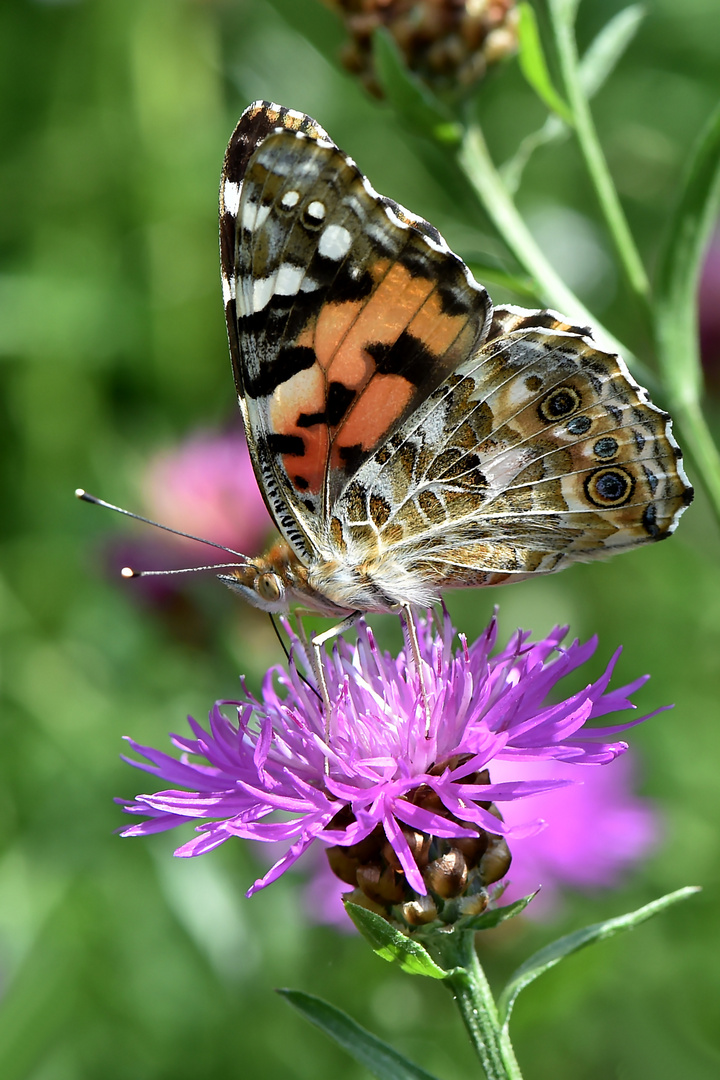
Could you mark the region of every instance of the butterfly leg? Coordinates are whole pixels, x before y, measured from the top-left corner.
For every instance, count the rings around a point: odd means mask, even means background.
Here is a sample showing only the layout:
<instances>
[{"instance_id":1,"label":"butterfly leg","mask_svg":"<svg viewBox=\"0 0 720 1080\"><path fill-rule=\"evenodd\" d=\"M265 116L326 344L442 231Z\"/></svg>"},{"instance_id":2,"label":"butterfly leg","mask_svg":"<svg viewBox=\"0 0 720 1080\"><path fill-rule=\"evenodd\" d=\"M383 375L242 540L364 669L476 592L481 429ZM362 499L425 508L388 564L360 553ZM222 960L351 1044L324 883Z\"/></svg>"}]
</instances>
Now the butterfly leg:
<instances>
[{"instance_id":1,"label":"butterfly leg","mask_svg":"<svg viewBox=\"0 0 720 1080\"><path fill-rule=\"evenodd\" d=\"M430 704L424 678L422 661L416 625L414 620L411 606L404 603L401 607L404 622L406 627L414 666L418 676L420 691L422 699L425 718L425 734L427 739L430 733L431 715Z\"/></svg>"}]
</instances>

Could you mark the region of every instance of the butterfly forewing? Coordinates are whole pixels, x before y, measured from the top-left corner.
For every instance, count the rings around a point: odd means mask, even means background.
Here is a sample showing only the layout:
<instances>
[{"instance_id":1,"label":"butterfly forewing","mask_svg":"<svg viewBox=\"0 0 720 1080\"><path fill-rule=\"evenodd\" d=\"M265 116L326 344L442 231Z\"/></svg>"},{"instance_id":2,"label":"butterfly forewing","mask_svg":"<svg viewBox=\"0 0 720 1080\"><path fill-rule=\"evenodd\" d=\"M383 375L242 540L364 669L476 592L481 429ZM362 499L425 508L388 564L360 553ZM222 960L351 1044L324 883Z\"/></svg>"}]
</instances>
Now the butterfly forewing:
<instances>
[{"instance_id":1,"label":"butterfly forewing","mask_svg":"<svg viewBox=\"0 0 720 1080\"><path fill-rule=\"evenodd\" d=\"M282 128L266 133L250 155L247 134L233 137L243 168L234 163L231 143L225 170L240 186L235 213L234 244L230 243L232 221L224 227L223 259L230 341L256 468L266 491L283 505L276 518L290 540L298 545L280 514L291 513L304 536L321 543L323 518L352 475L433 389L478 346L489 328L490 300L432 226L376 194L352 161L325 137ZM252 132L258 129L257 117L251 116Z\"/></svg>"}]
</instances>

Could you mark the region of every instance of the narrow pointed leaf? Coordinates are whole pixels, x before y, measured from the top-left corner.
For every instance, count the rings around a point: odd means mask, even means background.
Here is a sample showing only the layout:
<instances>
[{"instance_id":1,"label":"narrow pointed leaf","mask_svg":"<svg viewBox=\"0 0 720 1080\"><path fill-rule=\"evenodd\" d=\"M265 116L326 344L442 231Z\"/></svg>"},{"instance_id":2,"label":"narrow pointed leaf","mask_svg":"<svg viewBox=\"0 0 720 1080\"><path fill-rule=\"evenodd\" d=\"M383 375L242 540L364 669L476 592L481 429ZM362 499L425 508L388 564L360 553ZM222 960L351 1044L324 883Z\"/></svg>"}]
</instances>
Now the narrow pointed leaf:
<instances>
[{"instance_id":1,"label":"narrow pointed leaf","mask_svg":"<svg viewBox=\"0 0 720 1080\"><path fill-rule=\"evenodd\" d=\"M320 998L297 991L283 989L278 991L289 1003L343 1048L352 1057L379 1080L435 1080L431 1074L406 1059L395 1050L362 1027L344 1012Z\"/></svg>"},{"instance_id":2,"label":"narrow pointed leaf","mask_svg":"<svg viewBox=\"0 0 720 1080\"><path fill-rule=\"evenodd\" d=\"M580 62L579 74L582 87L588 98L593 97L605 83L634 38L645 14L643 7L639 3L623 9L607 22L590 44Z\"/></svg>"},{"instance_id":3,"label":"narrow pointed leaf","mask_svg":"<svg viewBox=\"0 0 720 1080\"><path fill-rule=\"evenodd\" d=\"M538 951L516 970L499 998L498 1009L502 1024L507 1026L516 999L520 992L540 975L555 966L565 957L592 943L611 937L620 932L631 929L672 905L689 897L700 890L696 887L688 886L658 899L633 912L590 926L559 939L550 945Z\"/></svg>"},{"instance_id":4,"label":"narrow pointed leaf","mask_svg":"<svg viewBox=\"0 0 720 1080\"><path fill-rule=\"evenodd\" d=\"M641 5L633 5L619 12L604 26L593 40L581 60L579 70L580 82L588 98L592 98L604 85L634 37L645 13ZM515 193L519 187L524 169L535 151L543 146L568 136L570 132L568 125L556 115L550 115L542 127L526 136L521 142L515 154L502 167L501 172L510 192Z\"/></svg>"},{"instance_id":5,"label":"narrow pointed leaf","mask_svg":"<svg viewBox=\"0 0 720 1080\"><path fill-rule=\"evenodd\" d=\"M467 257L466 261L476 280L485 285L490 284L500 286L538 303L538 294L535 284L530 277L510 273L499 267L484 263L480 263L471 257Z\"/></svg>"},{"instance_id":6,"label":"narrow pointed leaf","mask_svg":"<svg viewBox=\"0 0 720 1080\"><path fill-rule=\"evenodd\" d=\"M456 924L457 930L467 930L478 931L491 929L503 922L522 913L537 894L536 892L507 905L488 910L479 915L459 919Z\"/></svg>"},{"instance_id":7,"label":"narrow pointed leaf","mask_svg":"<svg viewBox=\"0 0 720 1080\"><path fill-rule=\"evenodd\" d=\"M422 975L437 979L445 979L448 973L436 964L422 945L394 928L381 916L358 905L346 903L346 911L358 929L368 941L377 955L389 962L398 964L408 974Z\"/></svg>"},{"instance_id":8,"label":"narrow pointed leaf","mask_svg":"<svg viewBox=\"0 0 720 1080\"><path fill-rule=\"evenodd\" d=\"M426 137L430 134L441 142L455 146L461 141L462 133L460 125L454 121L451 113L432 93L429 88L408 69L396 43L388 31L382 27L376 30L373 36L373 57L378 78L388 101L410 127Z\"/></svg>"},{"instance_id":9,"label":"narrow pointed leaf","mask_svg":"<svg viewBox=\"0 0 720 1080\"><path fill-rule=\"evenodd\" d=\"M548 108L562 118L567 124L572 125L573 120L570 108L557 91L551 80L540 37L536 16L529 3L525 2L519 5L519 18L518 33L520 49L519 54L519 63L525 78Z\"/></svg>"}]
</instances>

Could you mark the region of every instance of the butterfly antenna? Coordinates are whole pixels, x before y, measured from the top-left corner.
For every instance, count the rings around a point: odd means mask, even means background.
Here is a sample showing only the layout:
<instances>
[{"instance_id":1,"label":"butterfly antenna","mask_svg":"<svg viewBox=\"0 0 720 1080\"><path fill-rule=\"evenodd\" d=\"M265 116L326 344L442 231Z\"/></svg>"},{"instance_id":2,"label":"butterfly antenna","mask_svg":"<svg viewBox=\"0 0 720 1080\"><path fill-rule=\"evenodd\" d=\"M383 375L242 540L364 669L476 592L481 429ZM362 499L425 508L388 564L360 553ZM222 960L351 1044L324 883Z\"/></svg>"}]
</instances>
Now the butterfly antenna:
<instances>
[{"instance_id":1,"label":"butterfly antenna","mask_svg":"<svg viewBox=\"0 0 720 1080\"><path fill-rule=\"evenodd\" d=\"M182 537L196 541L226 552L242 560L246 564L251 564L251 560L243 554L223 545L159 523L138 514L117 506L90 494L81 488L75 490L76 497L83 501L100 506ZM123 577L141 576L135 572L126 573L123 570Z\"/></svg>"},{"instance_id":2,"label":"butterfly antenna","mask_svg":"<svg viewBox=\"0 0 720 1080\"><path fill-rule=\"evenodd\" d=\"M268 613L271 623L276 636L280 644L284 654L289 663L290 660L290 653L277 625L273 613L269 612Z\"/></svg>"},{"instance_id":3,"label":"butterfly antenna","mask_svg":"<svg viewBox=\"0 0 720 1080\"><path fill-rule=\"evenodd\" d=\"M215 570L223 568L230 568L252 564L234 562L236 563L214 564L202 566L160 570L136 570L127 566L122 568L120 575L126 579L153 576L173 575Z\"/></svg>"}]
</instances>

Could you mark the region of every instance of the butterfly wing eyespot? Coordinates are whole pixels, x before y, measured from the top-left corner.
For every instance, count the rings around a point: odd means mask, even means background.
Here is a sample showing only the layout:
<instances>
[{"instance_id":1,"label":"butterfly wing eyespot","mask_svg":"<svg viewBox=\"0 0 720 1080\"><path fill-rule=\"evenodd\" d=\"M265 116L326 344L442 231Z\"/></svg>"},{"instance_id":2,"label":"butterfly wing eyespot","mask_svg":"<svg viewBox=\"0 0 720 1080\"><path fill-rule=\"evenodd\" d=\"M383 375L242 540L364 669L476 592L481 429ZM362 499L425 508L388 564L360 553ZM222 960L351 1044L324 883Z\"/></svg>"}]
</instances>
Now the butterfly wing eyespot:
<instances>
[{"instance_id":1,"label":"butterfly wing eyespot","mask_svg":"<svg viewBox=\"0 0 720 1080\"><path fill-rule=\"evenodd\" d=\"M572 386L561 386L556 388L540 401L538 408L541 418L548 423L552 423L558 420L569 416L580 408L582 399L576 388Z\"/></svg>"},{"instance_id":2,"label":"butterfly wing eyespot","mask_svg":"<svg viewBox=\"0 0 720 1080\"><path fill-rule=\"evenodd\" d=\"M584 482L584 489L588 499L593 505L603 508L609 508L621 506L630 501L635 487L635 478L626 468L612 467L597 470L587 476Z\"/></svg>"},{"instance_id":3,"label":"butterfly wing eyespot","mask_svg":"<svg viewBox=\"0 0 720 1080\"><path fill-rule=\"evenodd\" d=\"M594 558L670 535L692 495L666 415L650 403L618 357L602 351L551 313L500 308L496 313L497 338L493 336L426 400L359 473L336 509L347 544L372 522L387 561L413 569L438 592L452 586L491 585L561 569L574 561ZM392 503L392 514L373 514L379 495Z\"/></svg>"},{"instance_id":4,"label":"butterfly wing eyespot","mask_svg":"<svg viewBox=\"0 0 720 1080\"><path fill-rule=\"evenodd\" d=\"M280 605L301 595L316 610L387 610L398 604L429 602L450 586L491 585L544 572L669 536L693 496L667 416L653 405L619 358L596 346L589 328L574 325L556 312L497 307L432 225L381 195L311 117L267 102L256 102L243 114L228 146L221 183L221 253L224 299L233 367L253 464L266 502L296 564L293 580L268 572L242 588L260 605Z\"/></svg>"}]
</instances>

